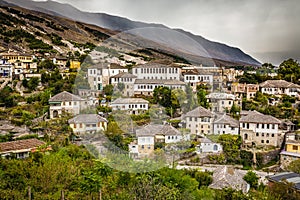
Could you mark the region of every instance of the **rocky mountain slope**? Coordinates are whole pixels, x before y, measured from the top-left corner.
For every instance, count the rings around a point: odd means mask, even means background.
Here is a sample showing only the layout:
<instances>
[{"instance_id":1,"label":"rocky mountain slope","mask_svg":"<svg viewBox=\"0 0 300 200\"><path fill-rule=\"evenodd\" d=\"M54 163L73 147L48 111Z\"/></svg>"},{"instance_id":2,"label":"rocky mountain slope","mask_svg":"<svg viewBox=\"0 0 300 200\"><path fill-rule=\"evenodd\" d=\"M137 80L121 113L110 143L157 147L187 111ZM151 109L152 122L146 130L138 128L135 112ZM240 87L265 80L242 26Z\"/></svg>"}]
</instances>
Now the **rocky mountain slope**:
<instances>
[{"instance_id":1,"label":"rocky mountain slope","mask_svg":"<svg viewBox=\"0 0 300 200\"><path fill-rule=\"evenodd\" d=\"M70 19L99 26L107 29L121 32L124 31L130 32L130 34L135 34L143 28L148 35L145 37L149 40L164 46L168 43L168 48L188 54L193 57L197 56L203 58L217 60L230 63L249 65L261 65L258 61L246 54L238 48L231 47L220 43L210 41L204 38L182 30L173 30L161 24L151 24L133 21L125 18L114 16L103 13L95 13L83 12L73 7L73 6L52 1L35 2L30 0L4 0L7 2L29 9L61 17L66 17ZM185 37L190 39L188 40L194 42L192 46L190 44L186 44L186 40L181 39ZM144 34L136 34L140 37L144 37ZM170 32L178 34L171 34L170 38ZM149 31L150 28L153 31Z\"/></svg>"}]
</instances>

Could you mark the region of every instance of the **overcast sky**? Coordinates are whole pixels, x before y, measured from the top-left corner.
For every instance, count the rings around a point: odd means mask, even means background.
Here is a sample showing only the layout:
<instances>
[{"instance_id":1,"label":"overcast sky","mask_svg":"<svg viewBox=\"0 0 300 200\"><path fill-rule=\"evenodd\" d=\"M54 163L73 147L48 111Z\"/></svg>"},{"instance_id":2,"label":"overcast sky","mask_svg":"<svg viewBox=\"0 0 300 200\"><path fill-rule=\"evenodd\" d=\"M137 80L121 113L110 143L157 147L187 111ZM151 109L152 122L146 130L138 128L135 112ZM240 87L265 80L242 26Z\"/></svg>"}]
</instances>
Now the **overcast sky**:
<instances>
[{"instance_id":1,"label":"overcast sky","mask_svg":"<svg viewBox=\"0 0 300 200\"><path fill-rule=\"evenodd\" d=\"M172 28L181 28L211 40L221 42L229 45L238 47L257 58L263 62L271 61L276 62L274 56L285 58L296 56L296 59L300 58L300 2L297 0L184 0L87 0L54 0L59 2L68 3L84 11L103 12L128 18L134 20L146 22L161 23Z\"/></svg>"}]
</instances>

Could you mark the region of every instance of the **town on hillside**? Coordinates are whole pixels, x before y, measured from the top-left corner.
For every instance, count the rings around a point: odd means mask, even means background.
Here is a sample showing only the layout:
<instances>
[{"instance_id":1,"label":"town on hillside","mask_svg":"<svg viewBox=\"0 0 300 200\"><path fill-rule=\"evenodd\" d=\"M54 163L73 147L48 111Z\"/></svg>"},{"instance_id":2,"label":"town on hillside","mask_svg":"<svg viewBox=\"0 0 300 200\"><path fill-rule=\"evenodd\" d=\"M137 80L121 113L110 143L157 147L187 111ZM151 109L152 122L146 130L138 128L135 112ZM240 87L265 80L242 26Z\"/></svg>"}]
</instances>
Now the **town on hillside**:
<instances>
[{"instance_id":1,"label":"town on hillside","mask_svg":"<svg viewBox=\"0 0 300 200\"><path fill-rule=\"evenodd\" d=\"M280 182L283 178L292 184L295 191L299 191L299 174L288 172L297 166L299 171L300 145L300 136L298 131L300 120L299 108L300 86L299 74L292 67L299 69L299 63L292 59L284 61L278 68L267 63L259 67L220 67L173 63L145 59L143 56L124 55L122 60L112 56L109 63L104 56L94 57L105 53L95 50L82 61L77 56L56 56L7 52L1 54L0 75L1 87L0 154L3 159L26 159L36 152L50 153L54 151L58 144L70 143L85 146L93 156L109 159L112 153L116 156L124 156L133 161L139 162L145 159L162 161L165 166L174 167L174 163L180 169L198 168L213 172L213 181L209 187L216 189L223 189L229 186L245 193L249 192L249 185L243 178L249 169L255 170L261 184Z\"/></svg>"}]
</instances>

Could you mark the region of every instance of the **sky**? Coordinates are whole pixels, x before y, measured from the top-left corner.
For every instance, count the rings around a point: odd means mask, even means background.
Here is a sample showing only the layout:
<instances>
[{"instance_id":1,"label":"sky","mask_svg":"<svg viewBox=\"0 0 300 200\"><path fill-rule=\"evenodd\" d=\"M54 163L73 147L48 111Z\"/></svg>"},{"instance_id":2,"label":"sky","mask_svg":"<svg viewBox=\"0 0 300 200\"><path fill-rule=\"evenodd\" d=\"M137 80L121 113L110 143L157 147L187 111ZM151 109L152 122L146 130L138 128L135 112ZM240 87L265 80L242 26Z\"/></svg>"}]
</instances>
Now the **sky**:
<instances>
[{"instance_id":1,"label":"sky","mask_svg":"<svg viewBox=\"0 0 300 200\"><path fill-rule=\"evenodd\" d=\"M277 64L284 59L291 57L300 60L300 2L297 0L184 0L87 0L54 0L63 3L68 3L84 11L95 12L103 12L128 18L132 20L155 23L160 23L172 28L181 28L185 30L204 37L210 40L224 43L228 45L240 48L245 52L256 58L262 62L270 62Z\"/></svg>"}]
</instances>

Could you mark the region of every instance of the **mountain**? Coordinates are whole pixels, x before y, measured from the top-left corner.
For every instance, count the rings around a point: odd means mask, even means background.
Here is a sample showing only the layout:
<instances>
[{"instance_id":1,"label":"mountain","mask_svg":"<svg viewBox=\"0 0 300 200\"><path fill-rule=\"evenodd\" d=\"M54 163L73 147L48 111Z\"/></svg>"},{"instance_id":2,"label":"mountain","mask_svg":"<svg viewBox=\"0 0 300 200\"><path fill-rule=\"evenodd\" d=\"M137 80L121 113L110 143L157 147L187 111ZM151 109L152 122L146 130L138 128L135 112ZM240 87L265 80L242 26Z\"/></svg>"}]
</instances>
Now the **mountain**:
<instances>
[{"instance_id":1,"label":"mountain","mask_svg":"<svg viewBox=\"0 0 300 200\"><path fill-rule=\"evenodd\" d=\"M166 45L171 49L189 54L191 56L196 56L229 62L242 65L252 65L259 66L260 62L248 55L238 48L231 47L227 45L220 43L210 41L200 36L198 36L180 29L171 29L163 25L159 24L146 23L134 21L124 18L103 13L94 13L84 12L68 4L64 4L52 1L43 1L37 2L29 0L4 0L8 3L14 4L25 8L57 16L64 17L77 21L95 25L103 28L121 32L125 31L140 37L145 37L145 33L147 39L159 44ZM184 43L188 40L189 40L189 44ZM183 42L178 40L184 38ZM193 43L193 46L189 45Z\"/></svg>"}]
</instances>

